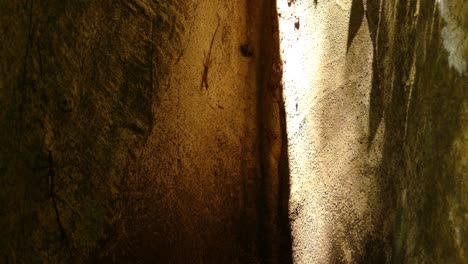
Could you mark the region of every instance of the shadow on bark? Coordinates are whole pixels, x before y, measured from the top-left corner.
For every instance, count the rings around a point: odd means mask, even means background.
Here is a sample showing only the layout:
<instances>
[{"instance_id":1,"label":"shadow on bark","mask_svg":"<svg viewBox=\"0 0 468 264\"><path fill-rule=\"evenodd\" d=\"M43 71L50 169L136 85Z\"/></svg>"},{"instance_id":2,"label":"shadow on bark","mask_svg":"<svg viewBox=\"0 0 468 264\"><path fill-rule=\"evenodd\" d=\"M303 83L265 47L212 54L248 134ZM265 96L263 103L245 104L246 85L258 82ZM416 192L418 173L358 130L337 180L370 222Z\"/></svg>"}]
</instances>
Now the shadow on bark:
<instances>
[{"instance_id":1,"label":"shadow on bark","mask_svg":"<svg viewBox=\"0 0 468 264\"><path fill-rule=\"evenodd\" d=\"M261 47L259 67L257 72L258 76L258 122L260 173L257 211L259 218L258 241L260 258L261 262L274 263L292 263L292 243L288 209L290 190L290 180L285 104L284 106L282 79L282 62L280 57L279 28L276 1L269 0L264 2L262 25L259 47Z\"/></svg>"}]
</instances>

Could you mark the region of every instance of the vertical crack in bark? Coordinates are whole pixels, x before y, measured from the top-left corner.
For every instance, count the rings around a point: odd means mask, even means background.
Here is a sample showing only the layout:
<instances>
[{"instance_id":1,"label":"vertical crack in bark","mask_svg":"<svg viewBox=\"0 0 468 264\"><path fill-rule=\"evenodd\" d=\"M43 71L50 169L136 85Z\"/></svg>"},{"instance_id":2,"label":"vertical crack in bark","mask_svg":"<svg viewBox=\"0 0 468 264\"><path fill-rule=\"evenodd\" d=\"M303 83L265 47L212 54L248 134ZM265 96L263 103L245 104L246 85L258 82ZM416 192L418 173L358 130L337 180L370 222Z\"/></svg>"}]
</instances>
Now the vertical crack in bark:
<instances>
[{"instance_id":1,"label":"vertical crack in bark","mask_svg":"<svg viewBox=\"0 0 468 264\"><path fill-rule=\"evenodd\" d=\"M68 239L65 229L63 225L57 203L55 188L55 172L53 158L52 153L49 149L48 154L48 166L49 188L49 195L51 199L53 206L55 214L56 219L58 226L62 241L64 241L69 250L69 251L71 255L71 246Z\"/></svg>"},{"instance_id":2,"label":"vertical crack in bark","mask_svg":"<svg viewBox=\"0 0 468 264\"><path fill-rule=\"evenodd\" d=\"M18 128L17 126L18 131L17 136L22 130L22 124L24 108L23 102L25 101L26 92L22 90L26 87L27 83L28 59L30 55L30 49L33 43L32 38L32 29L33 7L34 2L31 0L27 2L29 3L28 10L28 23L25 52L23 66L23 71L21 77L20 89L19 89L21 101L18 102L19 108L19 117ZM21 144L19 143L19 151L21 151Z\"/></svg>"},{"instance_id":3,"label":"vertical crack in bark","mask_svg":"<svg viewBox=\"0 0 468 264\"><path fill-rule=\"evenodd\" d=\"M33 4L34 4L33 0L31 0L30 2L29 0L28 20L28 29L27 36L26 49L24 59L23 71L22 80L22 87L26 86L27 73L28 59L30 51L30 49L32 45L32 28L33 8Z\"/></svg>"}]
</instances>

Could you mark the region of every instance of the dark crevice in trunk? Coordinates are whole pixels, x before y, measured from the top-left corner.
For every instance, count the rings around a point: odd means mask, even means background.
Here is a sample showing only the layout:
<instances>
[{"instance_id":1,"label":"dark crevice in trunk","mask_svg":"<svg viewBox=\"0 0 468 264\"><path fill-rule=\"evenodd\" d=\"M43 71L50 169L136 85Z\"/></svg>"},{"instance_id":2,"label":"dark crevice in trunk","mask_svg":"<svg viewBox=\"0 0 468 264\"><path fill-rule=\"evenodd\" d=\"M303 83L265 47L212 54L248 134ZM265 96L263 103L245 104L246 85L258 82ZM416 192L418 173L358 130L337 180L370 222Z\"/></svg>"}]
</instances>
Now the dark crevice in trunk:
<instances>
[{"instance_id":1,"label":"dark crevice in trunk","mask_svg":"<svg viewBox=\"0 0 468 264\"><path fill-rule=\"evenodd\" d=\"M289 166L287 146L286 121L286 115L282 93L282 62L280 57L279 30L276 1L270 0L264 2L259 43L260 50L259 55L260 62L257 70L258 78L258 124L260 173L257 211L259 218L258 242L260 250L260 258L262 262L271 263L292 263L292 251L291 234L288 213L289 191Z\"/></svg>"}]
</instances>

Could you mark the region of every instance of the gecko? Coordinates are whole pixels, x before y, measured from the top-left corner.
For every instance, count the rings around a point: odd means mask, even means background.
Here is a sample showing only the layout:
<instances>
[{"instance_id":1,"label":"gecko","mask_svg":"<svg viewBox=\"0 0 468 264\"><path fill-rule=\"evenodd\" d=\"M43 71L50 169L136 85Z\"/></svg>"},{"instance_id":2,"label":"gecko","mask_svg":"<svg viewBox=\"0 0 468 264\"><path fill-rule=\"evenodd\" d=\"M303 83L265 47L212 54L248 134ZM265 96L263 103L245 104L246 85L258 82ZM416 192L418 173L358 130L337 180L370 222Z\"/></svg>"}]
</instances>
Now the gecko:
<instances>
[{"instance_id":1,"label":"gecko","mask_svg":"<svg viewBox=\"0 0 468 264\"><path fill-rule=\"evenodd\" d=\"M212 60L211 55L214 42L216 35L220 25L220 18L218 14L218 21L216 29L213 35L209 49L207 54L205 54L205 59L203 63L203 70L201 83L200 88L201 90L204 86L207 91L209 86L208 83L208 74L209 68L211 64Z\"/></svg>"}]
</instances>

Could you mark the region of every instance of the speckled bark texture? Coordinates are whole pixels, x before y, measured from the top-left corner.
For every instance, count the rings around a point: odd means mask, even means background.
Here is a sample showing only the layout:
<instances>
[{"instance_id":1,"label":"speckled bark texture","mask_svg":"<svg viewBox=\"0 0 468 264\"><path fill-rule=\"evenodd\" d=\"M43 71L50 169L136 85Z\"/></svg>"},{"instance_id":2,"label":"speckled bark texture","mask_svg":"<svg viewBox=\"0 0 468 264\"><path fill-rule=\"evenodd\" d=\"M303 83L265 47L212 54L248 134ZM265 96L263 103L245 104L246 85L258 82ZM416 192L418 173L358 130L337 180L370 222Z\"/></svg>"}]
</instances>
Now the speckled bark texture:
<instances>
[{"instance_id":1,"label":"speckled bark texture","mask_svg":"<svg viewBox=\"0 0 468 264\"><path fill-rule=\"evenodd\" d=\"M0 0L0 263L293 263L468 263L468 197L468 138L467 71L468 49L468 2L463 0L277 0L243 1L203 0Z\"/></svg>"},{"instance_id":2,"label":"speckled bark texture","mask_svg":"<svg viewBox=\"0 0 468 264\"><path fill-rule=\"evenodd\" d=\"M467 258L467 163L467 83L466 60L468 52L468 5L466 1L417 1L379 0L289 1L280 1L280 25L282 53L285 66L284 76L291 177L290 211L294 261L298 263L467 263Z\"/></svg>"}]
</instances>

